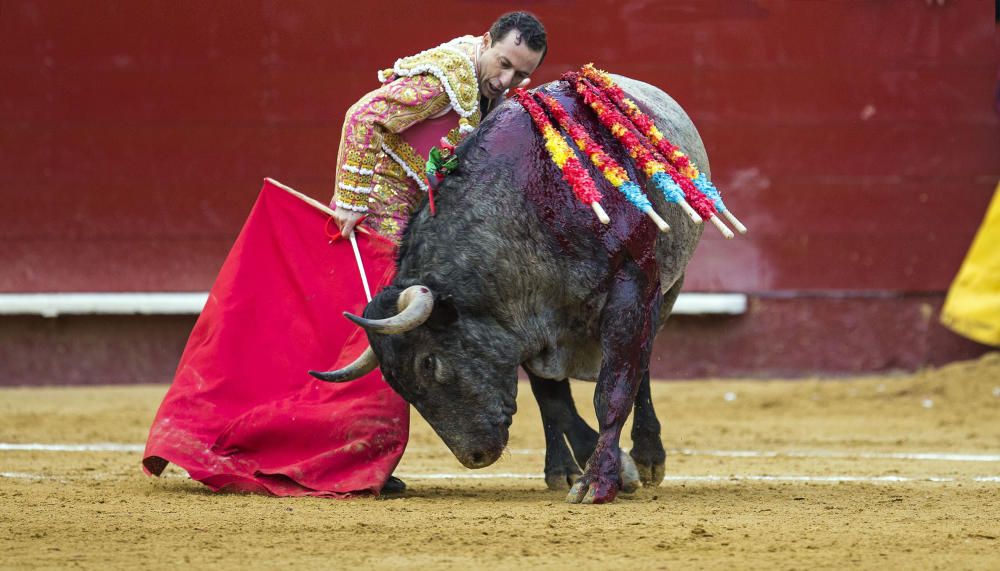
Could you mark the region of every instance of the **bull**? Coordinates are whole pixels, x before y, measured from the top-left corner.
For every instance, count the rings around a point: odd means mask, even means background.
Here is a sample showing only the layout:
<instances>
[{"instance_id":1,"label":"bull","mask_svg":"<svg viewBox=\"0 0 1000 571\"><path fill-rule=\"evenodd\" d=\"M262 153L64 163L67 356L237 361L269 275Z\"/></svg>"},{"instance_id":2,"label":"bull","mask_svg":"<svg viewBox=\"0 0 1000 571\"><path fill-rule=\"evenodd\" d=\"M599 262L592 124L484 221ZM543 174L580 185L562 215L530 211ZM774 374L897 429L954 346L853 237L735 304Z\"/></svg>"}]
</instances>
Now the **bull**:
<instances>
[{"instance_id":1,"label":"bull","mask_svg":"<svg viewBox=\"0 0 1000 571\"><path fill-rule=\"evenodd\" d=\"M543 141L523 107L510 99L495 110L456 150L460 166L442 182L436 193L436 214L432 215L426 202L412 215L400 246L396 279L368 304L361 317L344 314L367 331L371 349L343 370L313 374L323 380L337 382L353 379L379 366L388 384L422 415L464 466L477 469L494 463L504 452L514 412L519 367L526 371L546 421L547 458L546 475L550 476L550 455L568 455L558 432L575 432L574 452L585 468L566 496L570 503L612 502L624 484L619 439L628 415L635 409L632 456L647 486L662 481L665 455L649 391L649 360L654 337L663 326L681 289L686 268L703 229L657 192L647 192L656 210L672 229L664 234L599 175L593 176L604 196L602 203L612 222L602 226L587 206L578 202L545 152ZM616 75L615 80L661 130L710 177L707 155L698 132L684 110L660 88ZM564 82L553 82L537 88L557 99L627 171L632 180L645 181L622 147ZM580 427L568 393L568 377L597 382L593 401L600 430L593 439Z\"/></svg>"}]
</instances>

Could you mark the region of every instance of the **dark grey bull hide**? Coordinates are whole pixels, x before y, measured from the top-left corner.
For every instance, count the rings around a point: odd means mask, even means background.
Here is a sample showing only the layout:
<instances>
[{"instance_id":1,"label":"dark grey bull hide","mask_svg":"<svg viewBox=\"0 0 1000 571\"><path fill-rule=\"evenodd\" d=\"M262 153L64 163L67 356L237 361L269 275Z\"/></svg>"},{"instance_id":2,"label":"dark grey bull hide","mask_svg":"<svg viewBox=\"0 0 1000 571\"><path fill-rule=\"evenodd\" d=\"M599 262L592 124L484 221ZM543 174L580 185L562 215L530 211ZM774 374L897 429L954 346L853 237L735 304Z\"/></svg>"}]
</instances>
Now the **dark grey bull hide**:
<instances>
[{"instance_id":1,"label":"dark grey bull hide","mask_svg":"<svg viewBox=\"0 0 1000 571\"><path fill-rule=\"evenodd\" d=\"M363 318L348 316L365 328L373 351L345 370L316 375L325 380L344 381L378 365L390 386L417 409L465 466L478 469L496 461L504 450L515 405L518 367L526 368L537 395L548 387L568 398L567 377L598 382L593 399L600 430L584 472L568 494L569 502L598 503L613 501L622 484L619 440L623 425L634 405L636 414L632 453L648 485L662 480L664 453L649 395L648 366L654 335L663 325L681 288L684 272L703 230L673 204L667 204L612 136L563 81L538 88L556 98L629 173L631 179L644 184L656 210L672 228L663 234L589 165L612 223L602 226L589 207L578 202L544 149L543 139L522 107L510 99L493 112L457 151L461 166L444 180L435 195L437 214L432 216L426 203L412 216L399 252L397 277L365 309ZM657 124L658 128L710 177L708 158L697 130L679 105L659 88L617 75L615 80Z\"/></svg>"}]
</instances>

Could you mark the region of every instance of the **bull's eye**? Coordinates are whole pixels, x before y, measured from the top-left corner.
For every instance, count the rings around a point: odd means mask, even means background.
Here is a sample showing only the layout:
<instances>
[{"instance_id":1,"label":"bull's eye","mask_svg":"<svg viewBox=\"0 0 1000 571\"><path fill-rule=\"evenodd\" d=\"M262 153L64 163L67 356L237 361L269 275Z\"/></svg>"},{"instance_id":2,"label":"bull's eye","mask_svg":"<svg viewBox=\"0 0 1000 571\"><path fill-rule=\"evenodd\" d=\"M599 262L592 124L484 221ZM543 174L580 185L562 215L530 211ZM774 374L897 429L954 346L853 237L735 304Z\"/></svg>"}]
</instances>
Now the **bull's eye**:
<instances>
[{"instance_id":1,"label":"bull's eye","mask_svg":"<svg viewBox=\"0 0 1000 571\"><path fill-rule=\"evenodd\" d=\"M433 354L429 354L422 360L421 365L421 370L423 374L432 378L434 377L436 368L436 360Z\"/></svg>"}]
</instances>

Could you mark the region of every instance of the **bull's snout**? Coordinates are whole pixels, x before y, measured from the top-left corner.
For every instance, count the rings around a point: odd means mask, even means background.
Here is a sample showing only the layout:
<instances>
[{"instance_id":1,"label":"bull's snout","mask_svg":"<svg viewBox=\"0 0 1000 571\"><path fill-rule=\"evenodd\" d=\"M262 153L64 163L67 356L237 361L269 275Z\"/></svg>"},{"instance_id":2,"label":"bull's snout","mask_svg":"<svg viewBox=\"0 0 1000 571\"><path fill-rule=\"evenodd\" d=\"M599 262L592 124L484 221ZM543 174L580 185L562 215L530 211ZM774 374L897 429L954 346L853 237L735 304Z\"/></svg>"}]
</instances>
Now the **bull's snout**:
<instances>
[{"instance_id":1,"label":"bull's snout","mask_svg":"<svg viewBox=\"0 0 1000 571\"><path fill-rule=\"evenodd\" d=\"M496 462L502 454L503 450L502 447L498 450L480 450L460 455L456 455L457 459L466 467L472 469L484 468Z\"/></svg>"},{"instance_id":2,"label":"bull's snout","mask_svg":"<svg viewBox=\"0 0 1000 571\"><path fill-rule=\"evenodd\" d=\"M482 468L494 464L501 456L506 446L508 438L508 429L503 425L486 434L480 433L473 435L467 435L454 439L445 439L457 459L466 467L472 469Z\"/></svg>"}]
</instances>

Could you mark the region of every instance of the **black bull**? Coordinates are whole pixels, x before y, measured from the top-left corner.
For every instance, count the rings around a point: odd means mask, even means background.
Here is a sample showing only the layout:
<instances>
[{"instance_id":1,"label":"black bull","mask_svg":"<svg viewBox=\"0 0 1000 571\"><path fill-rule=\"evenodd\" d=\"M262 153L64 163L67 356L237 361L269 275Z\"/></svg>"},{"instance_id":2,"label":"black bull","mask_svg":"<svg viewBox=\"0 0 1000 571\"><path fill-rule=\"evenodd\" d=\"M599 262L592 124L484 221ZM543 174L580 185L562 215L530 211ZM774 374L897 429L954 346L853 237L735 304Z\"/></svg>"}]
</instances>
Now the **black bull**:
<instances>
[{"instance_id":1,"label":"black bull","mask_svg":"<svg viewBox=\"0 0 1000 571\"><path fill-rule=\"evenodd\" d=\"M372 350L345 370L316 375L325 380L344 381L379 365L387 383L422 414L464 466L477 469L494 463L505 448L515 404L518 367L525 367L545 416L547 406L564 406L569 397L567 377L598 382L593 400L600 429L595 443L573 444L577 457L587 458L585 472L570 491L568 501L590 503L613 501L622 483L619 441L623 425L634 405L636 413L632 453L648 484L662 480L664 453L649 395L649 360L653 340L673 306L702 229L647 183L647 195L672 230L664 234L591 167L591 173L604 196L602 203L612 222L602 226L588 206L579 203L547 154L542 138L521 106L509 100L494 111L457 151L461 166L444 180L435 195L437 214L432 216L426 202L411 218L400 247L396 280L367 305L363 318L348 316L366 329ZM710 177L708 158L697 130L679 105L659 89L638 81L615 76L617 82L655 122L659 129ZM563 81L538 88L556 98L628 172L632 181L647 182L621 146Z\"/></svg>"}]
</instances>

